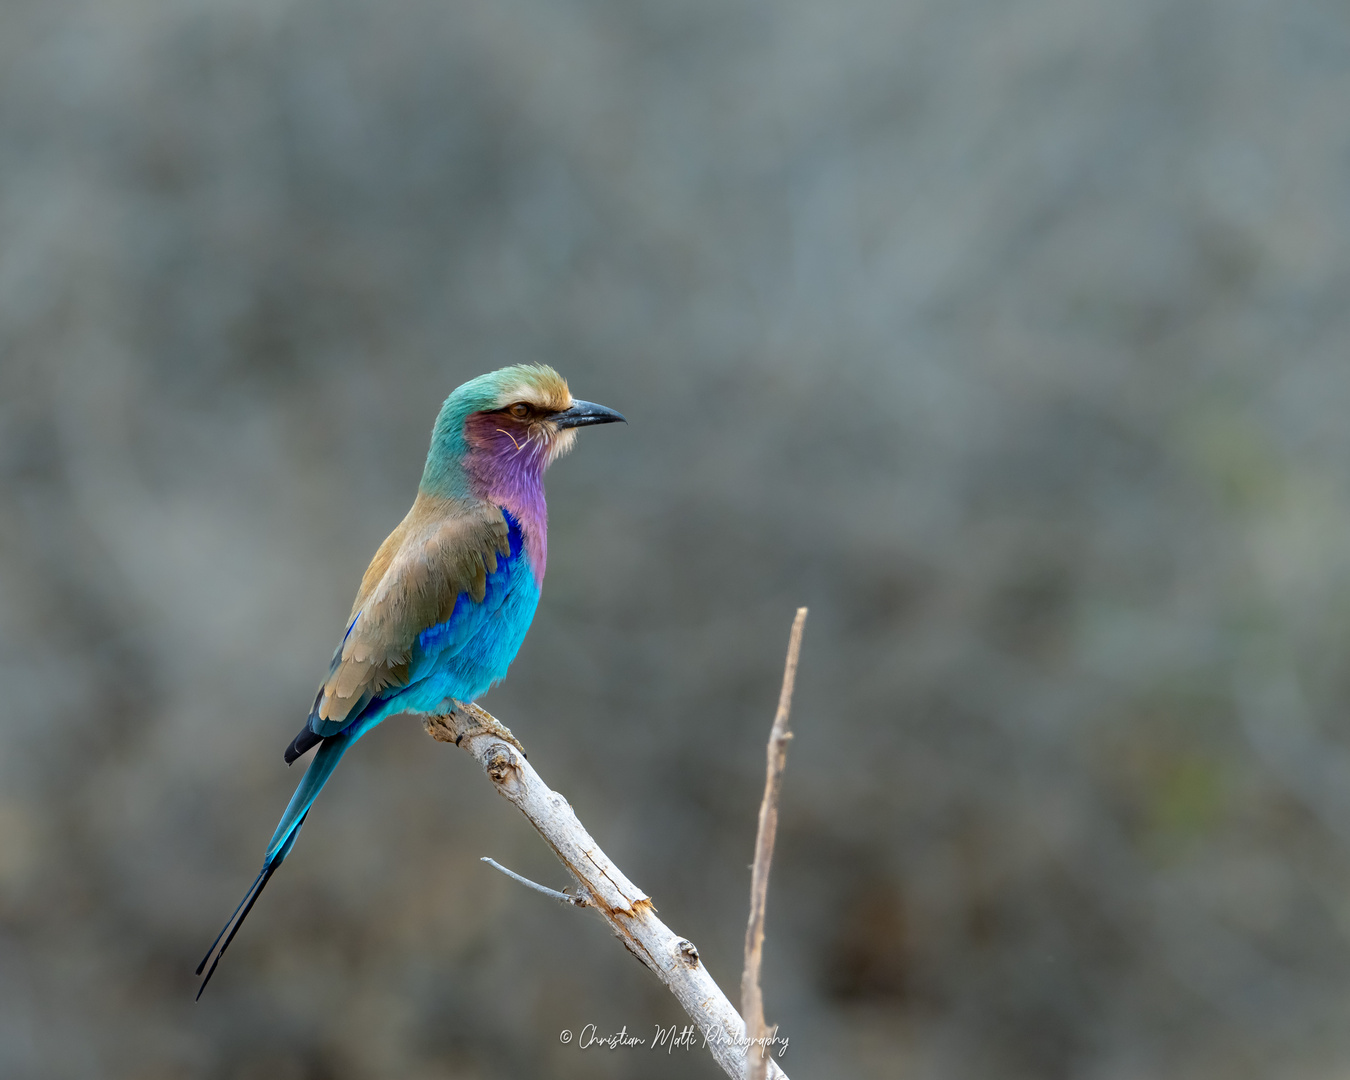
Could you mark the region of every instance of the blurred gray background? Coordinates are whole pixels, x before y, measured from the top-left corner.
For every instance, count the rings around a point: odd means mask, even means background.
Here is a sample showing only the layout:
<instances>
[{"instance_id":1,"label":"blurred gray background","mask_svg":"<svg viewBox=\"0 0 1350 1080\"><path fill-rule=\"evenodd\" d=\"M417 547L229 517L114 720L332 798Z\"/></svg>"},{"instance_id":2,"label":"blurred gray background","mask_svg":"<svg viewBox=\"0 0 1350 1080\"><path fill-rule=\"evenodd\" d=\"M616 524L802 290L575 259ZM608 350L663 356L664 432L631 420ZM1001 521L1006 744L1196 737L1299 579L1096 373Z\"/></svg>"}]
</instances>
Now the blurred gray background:
<instances>
[{"instance_id":1,"label":"blurred gray background","mask_svg":"<svg viewBox=\"0 0 1350 1080\"><path fill-rule=\"evenodd\" d=\"M793 1076L969 1080L1342 1078L1350 1067L1350 15L1342 0L632 1L4 0L0 23L0 1074L8 1078L714 1078L706 1052L580 1051L557 1032L682 1023L677 1003L588 914L558 908L478 863L483 854L556 886L564 872L466 756L392 720L349 756L200 1004L191 968L248 883L299 772L283 766L369 555L410 504L438 403L462 379L511 362L547 362L632 424L593 432L550 475L553 557L536 623L506 683L486 699L615 859L736 994L764 748L793 608L811 605L767 921L766 1000Z\"/></svg>"}]
</instances>

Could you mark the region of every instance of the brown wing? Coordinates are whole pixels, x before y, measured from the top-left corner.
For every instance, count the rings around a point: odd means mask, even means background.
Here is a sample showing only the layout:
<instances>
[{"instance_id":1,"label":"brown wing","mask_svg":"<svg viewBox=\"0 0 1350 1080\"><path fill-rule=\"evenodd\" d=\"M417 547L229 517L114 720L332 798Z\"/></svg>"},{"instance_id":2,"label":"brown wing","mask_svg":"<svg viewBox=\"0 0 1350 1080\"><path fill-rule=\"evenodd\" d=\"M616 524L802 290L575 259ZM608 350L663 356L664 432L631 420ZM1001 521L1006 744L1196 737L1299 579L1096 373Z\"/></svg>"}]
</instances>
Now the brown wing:
<instances>
[{"instance_id":1,"label":"brown wing","mask_svg":"<svg viewBox=\"0 0 1350 1080\"><path fill-rule=\"evenodd\" d=\"M309 726L320 735L335 734L382 689L407 685L409 658L420 632L449 619L461 592L481 603L485 594L487 574L496 569L498 555L510 556L509 528L500 510L486 504L471 505L420 493L408 515L379 548L363 578L349 621L349 630L315 702Z\"/></svg>"}]
</instances>

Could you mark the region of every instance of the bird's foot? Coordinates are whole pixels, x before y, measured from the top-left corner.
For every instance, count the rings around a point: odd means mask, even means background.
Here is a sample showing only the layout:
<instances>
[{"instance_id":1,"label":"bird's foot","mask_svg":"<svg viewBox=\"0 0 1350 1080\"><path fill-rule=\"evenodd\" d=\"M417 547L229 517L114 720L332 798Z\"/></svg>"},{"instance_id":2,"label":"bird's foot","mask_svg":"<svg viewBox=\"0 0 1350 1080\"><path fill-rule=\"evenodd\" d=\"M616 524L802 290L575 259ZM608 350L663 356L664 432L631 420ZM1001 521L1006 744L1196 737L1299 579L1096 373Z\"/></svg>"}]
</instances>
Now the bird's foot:
<instances>
[{"instance_id":1,"label":"bird's foot","mask_svg":"<svg viewBox=\"0 0 1350 1080\"><path fill-rule=\"evenodd\" d=\"M508 743L527 756L524 748L509 729L485 710L473 703L456 703L452 710L444 714L426 714L423 719L424 729L436 740L461 745L464 739L487 733Z\"/></svg>"}]
</instances>

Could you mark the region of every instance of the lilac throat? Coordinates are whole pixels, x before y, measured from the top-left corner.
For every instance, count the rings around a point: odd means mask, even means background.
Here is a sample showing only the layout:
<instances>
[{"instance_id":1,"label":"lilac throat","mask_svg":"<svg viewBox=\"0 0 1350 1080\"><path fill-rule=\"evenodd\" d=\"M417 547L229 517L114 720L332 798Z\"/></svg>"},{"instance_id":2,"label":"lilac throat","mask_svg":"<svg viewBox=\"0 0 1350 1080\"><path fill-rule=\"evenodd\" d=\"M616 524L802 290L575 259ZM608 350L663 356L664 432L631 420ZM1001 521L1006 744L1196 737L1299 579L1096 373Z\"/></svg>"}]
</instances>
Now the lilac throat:
<instances>
[{"instance_id":1,"label":"lilac throat","mask_svg":"<svg viewBox=\"0 0 1350 1080\"><path fill-rule=\"evenodd\" d=\"M523 426L512 424L500 416L478 414L465 423L465 436L470 449L463 463L476 495L508 510L520 522L527 554L537 585L542 586L547 558L547 513L543 477L549 458L548 447L541 435L532 436Z\"/></svg>"}]
</instances>

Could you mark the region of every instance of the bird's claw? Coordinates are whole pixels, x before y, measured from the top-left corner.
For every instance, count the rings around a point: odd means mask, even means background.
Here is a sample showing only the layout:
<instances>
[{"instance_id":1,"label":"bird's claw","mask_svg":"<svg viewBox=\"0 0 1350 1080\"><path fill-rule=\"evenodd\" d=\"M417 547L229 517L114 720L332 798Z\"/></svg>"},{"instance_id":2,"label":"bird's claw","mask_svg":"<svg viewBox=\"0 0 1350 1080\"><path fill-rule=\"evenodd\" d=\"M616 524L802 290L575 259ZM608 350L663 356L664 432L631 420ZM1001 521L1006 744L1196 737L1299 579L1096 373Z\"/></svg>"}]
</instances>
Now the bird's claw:
<instances>
[{"instance_id":1,"label":"bird's claw","mask_svg":"<svg viewBox=\"0 0 1350 1080\"><path fill-rule=\"evenodd\" d=\"M528 756L522 744L507 727L484 710L472 703L456 704L449 712L442 714L429 714L423 717L424 728L436 740L461 745L464 739L486 734L500 739L516 748L524 756Z\"/></svg>"},{"instance_id":2,"label":"bird's claw","mask_svg":"<svg viewBox=\"0 0 1350 1080\"><path fill-rule=\"evenodd\" d=\"M509 729L494 718L489 717L490 723L483 724L481 728L475 727L470 734L486 733L499 738L515 747L523 756L527 756L524 748Z\"/></svg>"}]
</instances>

